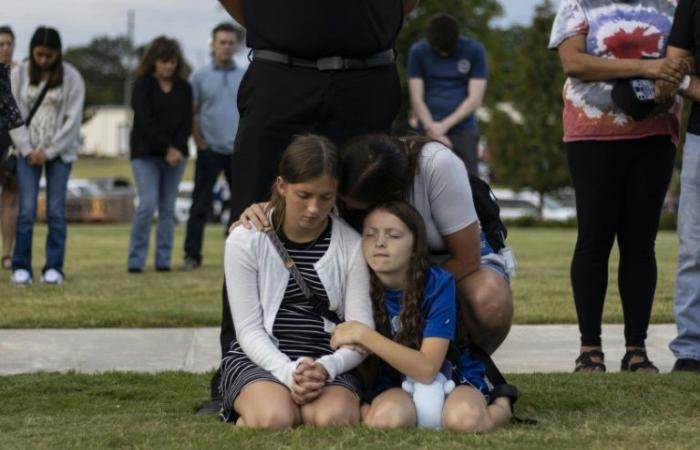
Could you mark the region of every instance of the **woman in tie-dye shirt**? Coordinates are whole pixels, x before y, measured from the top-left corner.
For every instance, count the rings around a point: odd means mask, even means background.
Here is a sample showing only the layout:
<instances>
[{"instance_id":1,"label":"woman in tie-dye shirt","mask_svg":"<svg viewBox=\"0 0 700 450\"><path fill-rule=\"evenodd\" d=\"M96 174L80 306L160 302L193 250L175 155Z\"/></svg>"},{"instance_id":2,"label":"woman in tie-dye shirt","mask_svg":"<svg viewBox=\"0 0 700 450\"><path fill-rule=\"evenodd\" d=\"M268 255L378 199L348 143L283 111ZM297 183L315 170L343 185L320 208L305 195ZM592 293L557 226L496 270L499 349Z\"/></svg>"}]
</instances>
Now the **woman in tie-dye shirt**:
<instances>
[{"instance_id":1,"label":"woman in tie-dye shirt","mask_svg":"<svg viewBox=\"0 0 700 450\"><path fill-rule=\"evenodd\" d=\"M607 283L609 253L616 238L621 253L618 274L625 326L626 353L621 364L621 370L659 372L646 355L645 342L657 279L654 247L662 203L671 177L679 131L680 100L658 105L644 118L637 120L623 112L612 100L611 91L617 79L662 79L678 84L689 69L686 61L665 59L665 51L676 5L676 0L562 0L553 26L549 47L558 50L567 79L563 90L564 110L563 114L564 138L577 201L578 237L571 267L571 279L581 335L581 353L576 362L576 371L605 371L601 342L601 323Z\"/></svg>"}]
</instances>

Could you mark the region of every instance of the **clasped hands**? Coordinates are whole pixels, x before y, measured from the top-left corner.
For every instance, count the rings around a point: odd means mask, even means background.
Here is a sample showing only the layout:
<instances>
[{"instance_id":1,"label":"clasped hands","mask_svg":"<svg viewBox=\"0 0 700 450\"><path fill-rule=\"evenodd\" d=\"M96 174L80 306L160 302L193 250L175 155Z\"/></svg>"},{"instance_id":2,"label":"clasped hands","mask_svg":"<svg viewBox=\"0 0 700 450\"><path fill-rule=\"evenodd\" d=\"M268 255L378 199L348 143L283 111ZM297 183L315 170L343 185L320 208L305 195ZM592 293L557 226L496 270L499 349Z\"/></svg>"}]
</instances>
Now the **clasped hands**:
<instances>
[{"instance_id":1,"label":"clasped hands","mask_svg":"<svg viewBox=\"0 0 700 450\"><path fill-rule=\"evenodd\" d=\"M31 152L26 158L27 163L32 166L41 166L48 160L48 156L47 156L45 151L41 149L36 150Z\"/></svg>"},{"instance_id":2,"label":"clasped hands","mask_svg":"<svg viewBox=\"0 0 700 450\"><path fill-rule=\"evenodd\" d=\"M294 402L301 406L314 400L320 396L328 378L328 373L322 364L309 358L303 358L296 367L292 375L291 397ZM337 325L334 330L331 339L331 346L334 350L342 347L351 349L365 355L369 353L366 349L359 344L360 336L368 327L360 322L352 321L348 321Z\"/></svg>"},{"instance_id":3,"label":"clasped hands","mask_svg":"<svg viewBox=\"0 0 700 450\"><path fill-rule=\"evenodd\" d=\"M294 402L301 406L314 400L320 396L328 378L328 374L323 365L309 358L303 358L294 371L292 375L291 397Z\"/></svg>"},{"instance_id":4,"label":"clasped hands","mask_svg":"<svg viewBox=\"0 0 700 450\"><path fill-rule=\"evenodd\" d=\"M166 152L165 160L168 165L172 167L176 166L183 160L183 156L181 152L177 148L173 147L169 147Z\"/></svg>"},{"instance_id":5,"label":"clasped hands","mask_svg":"<svg viewBox=\"0 0 700 450\"><path fill-rule=\"evenodd\" d=\"M684 77L695 73L695 65L692 59L676 58L677 59L667 58L654 60L654 65L651 73L655 81L655 99L656 103L664 103L670 100L678 93L680 85Z\"/></svg>"},{"instance_id":6,"label":"clasped hands","mask_svg":"<svg viewBox=\"0 0 700 450\"><path fill-rule=\"evenodd\" d=\"M441 143L449 148L452 148L453 144L451 140L447 136L447 132L449 131L449 127L442 121L432 122L425 125L425 131L427 136Z\"/></svg>"}]
</instances>

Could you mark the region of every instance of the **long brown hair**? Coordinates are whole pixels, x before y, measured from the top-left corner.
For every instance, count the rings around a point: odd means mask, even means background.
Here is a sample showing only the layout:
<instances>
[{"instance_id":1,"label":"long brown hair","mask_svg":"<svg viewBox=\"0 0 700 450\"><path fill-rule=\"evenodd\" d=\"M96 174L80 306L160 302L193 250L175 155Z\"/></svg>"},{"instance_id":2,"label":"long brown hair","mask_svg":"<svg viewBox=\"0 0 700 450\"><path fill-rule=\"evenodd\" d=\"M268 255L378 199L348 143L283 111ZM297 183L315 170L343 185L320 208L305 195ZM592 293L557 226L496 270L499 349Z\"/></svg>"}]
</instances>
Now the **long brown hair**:
<instances>
[{"instance_id":1,"label":"long brown hair","mask_svg":"<svg viewBox=\"0 0 700 450\"><path fill-rule=\"evenodd\" d=\"M156 60L167 61L175 59L177 62L174 74L174 79L186 80L188 70L182 56L182 52L179 43L175 40L163 35L154 39L148 46L143 55L135 72L136 77L139 78L154 74Z\"/></svg>"},{"instance_id":2,"label":"long brown hair","mask_svg":"<svg viewBox=\"0 0 700 450\"><path fill-rule=\"evenodd\" d=\"M353 200L374 204L401 199L406 199L411 185L418 170L418 162L423 146L433 140L420 136L415 136L399 138L381 134L360 136L349 142L342 150L342 160L344 173L340 189L344 196Z\"/></svg>"},{"instance_id":3,"label":"long brown hair","mask_svg":"<svg viewBox=\"0 0 700 450\"><path fill-rule=\"evenodd\" d=\"M279 165L279 176L286 182L291 184L305 182L315 178L327 175L334 179L339 181L341 177L341 164L337 149L331 141L324 137L310 134L295 137L285 151ZM272 193L269 208L274 208L272 220L275 227L279 230L282 224L286 207L285 198L278 192L275 181L272 186Z\"/></svg>"},{"instance_id":4,"label":"long brown hair","mask_svg":"<svg viewBox=\"0 0 700 450\"><path fill-rule=\"evenodd\" d=\"M376 206L373 210L382 210L395 216L404 223L413 235L413 247L401 300L401 308L399 318L400 327L393 340L413 349L419 349L422 342L422 335L424 322L421 307L424 294L424 286L429 265L427 235L424 223L420 214L414 207L404 201L389 201ZM390 338L390 325L384 302L384 287L376 274L372 271L370 277L370 292L372 300L373 313L376 326L381 333Z\"/></svg>"}]
</instances>

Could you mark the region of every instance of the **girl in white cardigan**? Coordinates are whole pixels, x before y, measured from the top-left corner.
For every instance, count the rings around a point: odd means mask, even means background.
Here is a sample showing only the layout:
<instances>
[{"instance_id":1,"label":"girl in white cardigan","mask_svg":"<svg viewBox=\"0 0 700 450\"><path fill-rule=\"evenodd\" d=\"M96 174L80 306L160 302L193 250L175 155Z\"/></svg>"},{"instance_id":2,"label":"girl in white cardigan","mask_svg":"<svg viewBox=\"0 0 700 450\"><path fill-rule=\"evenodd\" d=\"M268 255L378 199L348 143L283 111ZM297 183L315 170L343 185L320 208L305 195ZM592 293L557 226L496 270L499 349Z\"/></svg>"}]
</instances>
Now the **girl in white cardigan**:
<instances>
[{"instance_id":1,"label":"girl in white cardigan","mask_svg":"<svg viewBox=\"0 0 700 450\"><path fill-rule=\"evenodd\" d=\"M17 162L17 178L19 190L19 212L16 230L16 238L12 261L12 281L18 285L31 284L33 279L32 264L33 227L36 216L37 202L42 171L46 178L46 215L49 229L46 242L46 261L41 272L41 282L49 284L61 284L64 279L63 269L67 235L65 209L67 185L73 161L77 160L77 154L80 147L80 131L85 93L85 86L81 76L73 66L63 61L60 35L55 29L41 26L35 31L30 44L29 59L13 69L11 77L13 95L25 121L32 110L37 107L28 128L30 145L20 148L20 156Z\"/></svg>"},{"instance_id":2,"label":"girl in white cardigan","mask_svg":"<svg viewBox=\"0 0 700 450\"><path fill-rule=\"evenodd\" d=\"M229 304L237 336L222 362L223 418L240 426L263 428L284 428L304 424L320 426L331 425L352 425L358 423L361 385L358 376L352 371L364 358L365 354L351 347L330 349L330 335L335 324L306 297L268 235L262 231L237 226L226 241L225 272ZM277 235L301 274L303 281L319 302L342 320L355 320L373 328L368 271L361 252L359 234L331 212L335 203L340 173L340 159L332 143L322 137L307 135L295 139L281 158L279 176L274 185L269 218Z\"/></svg>"}]
</instances>

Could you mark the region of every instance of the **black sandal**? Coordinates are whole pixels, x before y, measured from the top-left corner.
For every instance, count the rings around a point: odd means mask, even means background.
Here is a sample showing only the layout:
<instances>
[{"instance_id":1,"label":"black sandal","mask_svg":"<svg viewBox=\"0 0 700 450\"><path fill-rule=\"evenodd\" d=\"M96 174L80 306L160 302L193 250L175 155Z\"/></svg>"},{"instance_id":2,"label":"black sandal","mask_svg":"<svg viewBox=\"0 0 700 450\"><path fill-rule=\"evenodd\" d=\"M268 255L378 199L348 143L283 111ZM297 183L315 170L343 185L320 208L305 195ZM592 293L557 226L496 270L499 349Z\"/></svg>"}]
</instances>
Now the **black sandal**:
<instances>
[{"instance_id":1,"label":"black sandal","mask_svg":"<svg viewBox=\"0 0 700 450\"><path fill-rule=\"evenodd\" d=\"M533 418L516 416L514 412L514 406L519 397L519 392L516 386L506 383L502 383L494 386L490 393L490 401L491 403L497 399L497 398L504 397L508 399L511 413L511 422L517 424L530 425L534 425L538 424L538 420Z\"/></svg>"},{"instance_id":2,"label":"black sandal","mask_svg":"<svg viewBox=\"0 0 700 450\"><path fill-rule=\"evenodd\" d=\"M597 350L588 350L590 351L581 352L579 356L575 361L576 366L575 367L574 372L606 372L606 367L603 362L597 362L592 360L593 357L598 358L604 361L604 352Z\"/></svg>"},{"instance_id":3,"label":"black sandal","mask_svg":"<svg viewBox=\"0 0 700 450\"><path fill-rule=\"evenodd\" d=\"M621 362L621 371L634 372L659 373L659 369L648 358L646 350L642 349L636 349L632 350L627 350ZM633 357L637 357L641 358L641 362L630 363Z\"/></svg>"},{"instance_id":4,"label":"black sandal","mask_svg":"<svg viewBox=\"0 0 700 450\"><path fill-rule=\"evenodd\" d=\"M516 386L505 383L494 386L490 393L491 402L500 397L504 397L509 399L510 404L511 414L513 412L514 406L519 396L518 390Z\"/></svg>"}]
</instances>

